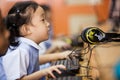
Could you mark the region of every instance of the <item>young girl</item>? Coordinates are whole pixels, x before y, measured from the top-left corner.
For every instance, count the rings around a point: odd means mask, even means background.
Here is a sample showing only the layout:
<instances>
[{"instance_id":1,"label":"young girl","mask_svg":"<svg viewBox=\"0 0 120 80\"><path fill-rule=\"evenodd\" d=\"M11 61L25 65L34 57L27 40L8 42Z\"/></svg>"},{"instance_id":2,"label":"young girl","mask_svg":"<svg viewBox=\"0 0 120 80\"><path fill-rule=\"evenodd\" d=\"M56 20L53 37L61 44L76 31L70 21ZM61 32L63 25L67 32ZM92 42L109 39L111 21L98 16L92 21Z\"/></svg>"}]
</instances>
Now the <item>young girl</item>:
<instances>
[{"instance_id":1,"label":"young girl","mask_svg":"<svg viewBox=\"0 0 120 80\"><path fill-rule=\"evenodd\" d=\"M3 66L2 60L1 56L4 56L8 48L9 43L8 40L9 36L9 32L6 28L2 21L2 18L3 20L1 13L1 9L0 11L0 80L7 80L6 77L5 72Z\"/></svg>"},{"instance_id":2,"label":"young girl","mask_svg":"<svg viewBox=\"0 0 120 80\"><path fill-rule=\"evenodd\" d=\"M20 2L16 3L8 13L7 17L6 18L6 25L10 32L10 47L5 57L3 57L4 65L5 70L7 77L8 80L14 80L18 79L25 80L36 80L40 79L44 76L48 75L48 74L55 78L55 77L52 72L53 71L55 71L59 73L60 75L61 71L57 68L60 68L65 69L65 66L61 65L58 65L50 67L46 69L42 70L39 71L39 64L45 63L54 60L67 58L67 54L68 56L70 53L70 51L68 51L58 54L51 54L38 56L39 54L39 46L38 44L43 41L48 39L49 23L46 21L45 16L44 10L36 3L31 1L27 1L25 2Z\"/></svg>"}]
</instances>

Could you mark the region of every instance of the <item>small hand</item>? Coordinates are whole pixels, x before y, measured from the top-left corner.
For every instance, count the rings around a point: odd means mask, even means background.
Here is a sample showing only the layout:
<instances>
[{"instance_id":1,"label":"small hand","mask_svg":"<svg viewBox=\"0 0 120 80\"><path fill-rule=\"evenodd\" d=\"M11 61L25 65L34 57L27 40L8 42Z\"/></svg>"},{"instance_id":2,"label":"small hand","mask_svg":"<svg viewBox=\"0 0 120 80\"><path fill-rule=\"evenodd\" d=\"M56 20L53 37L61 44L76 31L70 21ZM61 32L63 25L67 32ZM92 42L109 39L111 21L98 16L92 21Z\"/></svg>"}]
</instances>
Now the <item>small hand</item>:
<instances>
[{"instance_id":1,"label":"small hand","mask_svg":"<svg viewBox=\"0 0 120 80\"><path fill-rule=\"evenodd\" d=\"M51 77L55 79L56 78L54 74L53 75L53 71L55 71L59 74L61 74L61 70L60 72L59 67L60 69L64 69L65 71L66 67L62 65L56 65L51 67L50 67L46 69L45 68L46 75L50 75Z\"/></svg>"}]
</instances>

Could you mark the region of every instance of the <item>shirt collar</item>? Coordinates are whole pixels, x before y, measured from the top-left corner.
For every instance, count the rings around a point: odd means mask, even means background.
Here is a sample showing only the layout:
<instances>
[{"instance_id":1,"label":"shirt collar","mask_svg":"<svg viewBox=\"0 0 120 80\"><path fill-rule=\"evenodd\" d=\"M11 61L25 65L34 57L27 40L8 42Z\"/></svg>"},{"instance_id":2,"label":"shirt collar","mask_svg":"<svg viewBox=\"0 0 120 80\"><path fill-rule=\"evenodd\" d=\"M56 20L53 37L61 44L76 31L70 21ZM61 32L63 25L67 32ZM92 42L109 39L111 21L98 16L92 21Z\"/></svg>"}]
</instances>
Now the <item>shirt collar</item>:
<instances>
[{"instance_id":1,"label":"shirt collar","mask_svg":"<svg viewBox=\"0 0 120 80\"><path fill-rule=\"evenodd\" d=\"M28 44L39 50L40 48L40 46L33 41L27 38L21 37L20 37L17 39L21 42L23 42Z\"/></svg>"}]
</instances>

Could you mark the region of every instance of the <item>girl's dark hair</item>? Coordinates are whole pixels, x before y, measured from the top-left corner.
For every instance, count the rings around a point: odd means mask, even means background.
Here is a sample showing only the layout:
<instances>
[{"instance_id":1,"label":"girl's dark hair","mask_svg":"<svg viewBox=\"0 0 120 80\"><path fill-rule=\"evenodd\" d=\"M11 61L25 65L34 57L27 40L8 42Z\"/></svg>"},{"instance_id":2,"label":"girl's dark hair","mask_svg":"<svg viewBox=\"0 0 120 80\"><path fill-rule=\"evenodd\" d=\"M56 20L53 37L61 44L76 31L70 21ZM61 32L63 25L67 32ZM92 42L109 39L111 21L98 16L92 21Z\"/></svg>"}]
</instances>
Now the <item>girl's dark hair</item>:
<instances>
[{"instance_id":1,"label":"girl's dark hair","mask_svg":"<svg viewBox=\"0 0 120 80\"><path fill-rule=\"evenodd\" d=\"M26 1L22 2L18 2L12 7L8 13L8 14L5 20L6 25L10 32L10 36L9 41L10 39L10 45L13 46L18 46L19 44L18 40L16 40L16 38L21 36L20 33L20 31L19 30L22 25L25 24L29 23L31 20L31 16L32 12L35 12L39 5L35 2L31 1Z\"/></svg>"},{"instance_id":2,"label":"girl's dark hair","mask_svg":"<svg viewBox=\"0 0 120 80\"><path fill-rule=\"evenodd\" d=\"M47 11L51 11L51 8L47 5L39 5L44 9L45 13Z\"/></svg>"}]
</instances>

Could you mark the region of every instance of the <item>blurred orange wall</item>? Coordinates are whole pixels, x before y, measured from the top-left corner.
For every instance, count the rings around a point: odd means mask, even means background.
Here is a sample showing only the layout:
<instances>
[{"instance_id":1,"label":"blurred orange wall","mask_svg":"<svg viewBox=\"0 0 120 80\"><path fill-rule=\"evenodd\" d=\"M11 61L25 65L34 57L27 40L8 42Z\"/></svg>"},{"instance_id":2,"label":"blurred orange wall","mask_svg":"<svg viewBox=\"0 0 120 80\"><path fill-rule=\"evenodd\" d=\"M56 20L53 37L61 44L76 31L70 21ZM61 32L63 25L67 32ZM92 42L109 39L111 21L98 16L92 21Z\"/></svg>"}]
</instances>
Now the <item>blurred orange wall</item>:
<instances>
[{"instance_id":1,"label":"blurred orange wall","mask_svg":"<svg viewBox=\"0 0 120 80\"><path fill-rule=\"evenodd\" d=\"M99 5L95 5L95 10L97 14L98 18L99 23L100 22L104 21L108 18L109 14L109 12L110 0L101 0L104 2Z\"/></svg>"},{"instance_id":2,"label":"blurred orange wall","mask_svg":"<svg viewBox=\"0 0 120 80\"><path fill-rule=\"evenodd\" d=\"M85 15L89 14L87 15L93 14L97 15L98 19L99 22L107 19L109 10L109 6L108 8L110 0L101 0L104 2L98 5L93 6L93 5L69 5L71 6L66 5L65 0L33 0L41 4L46 4L50 5L53 13L52 12L52 17L54 28L54 32L55 36L58 35L62 34L67 35L69 35L69 31L68 20L70 15L75 14L87 14ZM4 15L5 17L8 11L11 7L16 1L25 1L23 0L0 0L0 7L2 10L3 17Z\"/></svg>"}]
</instances>

